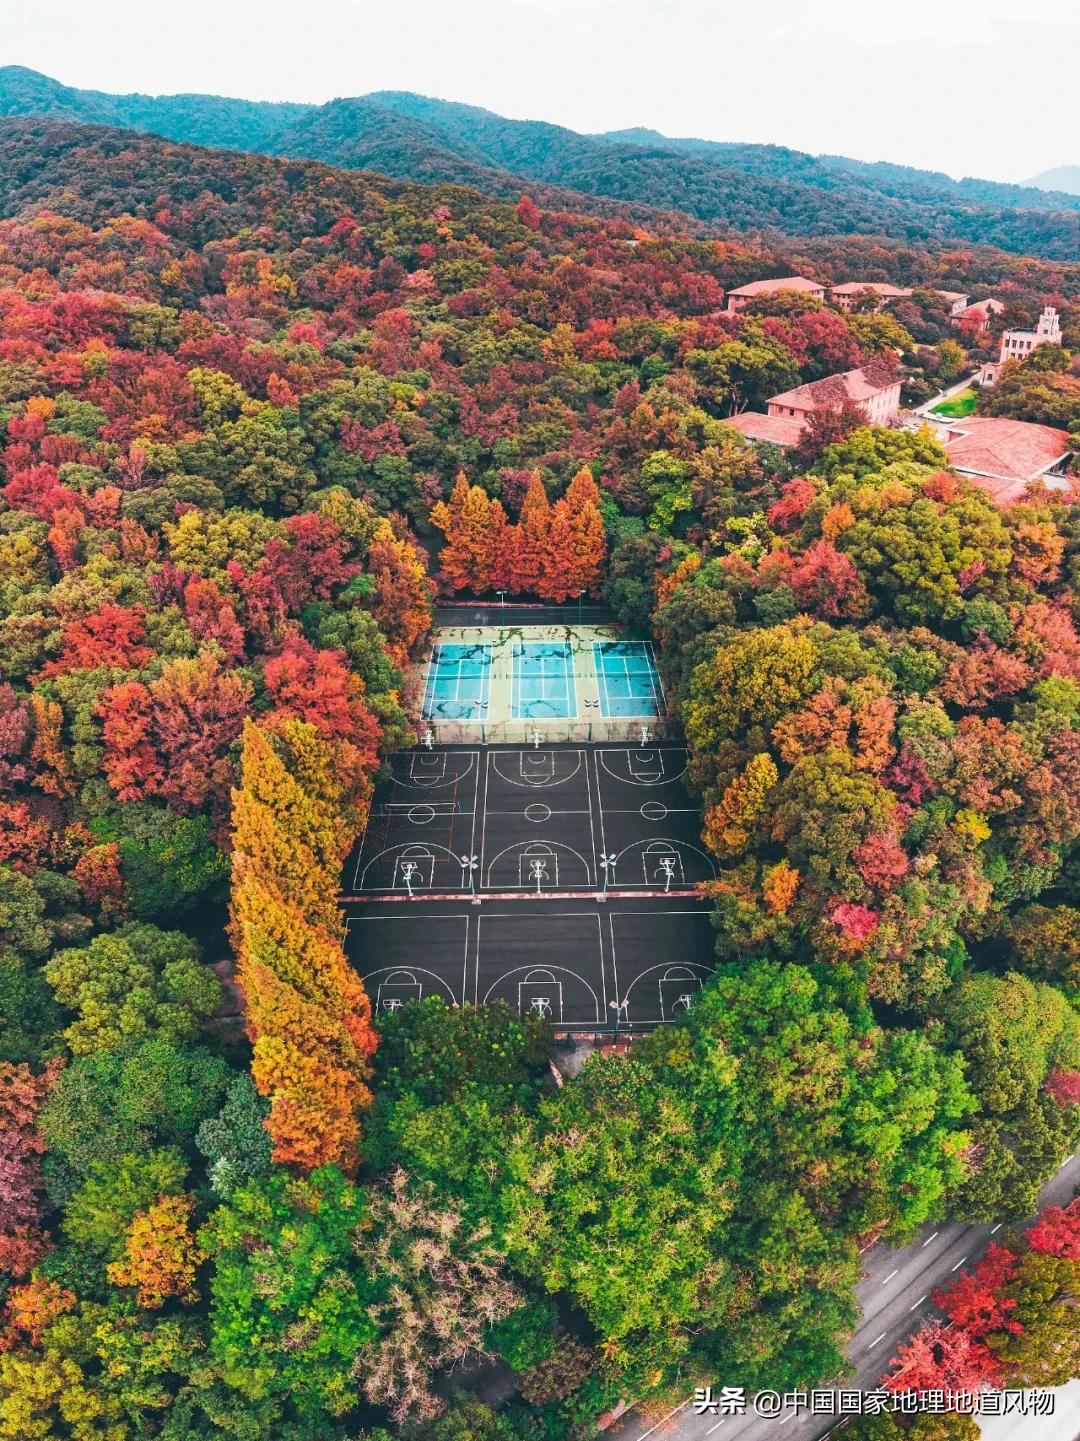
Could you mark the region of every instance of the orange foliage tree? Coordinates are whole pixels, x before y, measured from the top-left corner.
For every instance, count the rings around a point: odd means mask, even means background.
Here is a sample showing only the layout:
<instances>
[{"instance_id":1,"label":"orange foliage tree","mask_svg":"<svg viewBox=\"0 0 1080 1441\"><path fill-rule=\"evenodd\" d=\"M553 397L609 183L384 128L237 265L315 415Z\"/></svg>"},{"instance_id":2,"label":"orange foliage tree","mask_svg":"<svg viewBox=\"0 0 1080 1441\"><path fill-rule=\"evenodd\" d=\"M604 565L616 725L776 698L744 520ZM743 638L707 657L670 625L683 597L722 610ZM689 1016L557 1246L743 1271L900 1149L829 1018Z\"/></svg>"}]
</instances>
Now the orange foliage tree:
<instances>
[{"instance_id":1,"label":"orange foliage tree","mask_svg":"<svg viewBox=\"0 0 1080 1441\"><path fill-rule=\"evenodd\" d=\"M188 1303L198 1299L195 1283L197 1269L206 1257L190 1228L195 1206L194 1198L188 1195L162 1196L154 1204L136 1214L127 1232L123 1257L107 1266L109 1279L116 1285L136 1288L138 1306L155 1310L171 1298Z\"/></svg>"},{"instance_id":2,"label":"orange foliage tree","mask_svg":"<svg viewBox=\"0 0 1080 1441\"><path fill-rule=\"evenodd\" d=\"M572 479L564 497L570 524L574 579L573 590L597 591L604 575L607 549L603 519L599 507L600 493L590 471L584 466Z\"/></svg>"},{"instance_id":3,"label":"orange foliage tree","mask_svg":"<svg viewBox=\"0 0 1080 1441\"><path fill-rule=\"evenodd\" d=\"M406 534L399 533L392 520L379 519L367 553L367 570L376 581L371 612L386 636L388 650L396 664L405 665L416 643L430 628L434 585L427 573L425 552Z\"/></svg>"},{"instance_id":4,"label":"orange foliage tree","mask_svg":"<svg viewBox=\"0 0 1080 1441\"><path fill-rule=\"evenodd\" d=\"M576 473L565 495L552 506L539 473L533 471L521 508L518 524L510 525L500 500L490 498L480 486L470 486L463 474L459 474L448 501L437 503L430 519L447 537L440 558L442 580L454 590L529 592L559 602L584 591L596 591L602 579L606 554L606 541L597 485L587 467Z\"/></svg>"},{"instance_id":5,"label":"orange foliage tree","mask_svg":"<svg viewBox=\"0 0 1080 1441\"><path fill-rule=\"evenodd\" d=\"M271 734L248 721L244 728L240 786L233 794L233 851L230 932L238 959L237 977L246 999L248 1033L253 1045L252 1075L258 1090L270 1100L269 1130L276 1160L308 1170L332 1162L351 1173L358 1160L359 1112L372 1101L366 1084L376 1040L368 997L342 952L342 920L336 902L341 861L362 821L369 793L347 793L332 747L307 723L285 718Z\"/></svg>"}]
</instances>

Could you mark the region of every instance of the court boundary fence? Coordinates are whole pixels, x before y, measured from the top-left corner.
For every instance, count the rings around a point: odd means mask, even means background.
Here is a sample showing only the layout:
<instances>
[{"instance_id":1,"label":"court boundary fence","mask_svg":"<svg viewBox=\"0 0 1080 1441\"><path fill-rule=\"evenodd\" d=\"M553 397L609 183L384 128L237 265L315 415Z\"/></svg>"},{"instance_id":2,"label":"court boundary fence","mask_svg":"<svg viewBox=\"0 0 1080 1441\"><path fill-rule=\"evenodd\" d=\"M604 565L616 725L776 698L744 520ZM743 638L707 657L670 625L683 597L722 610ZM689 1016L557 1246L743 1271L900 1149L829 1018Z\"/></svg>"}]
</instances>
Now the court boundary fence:
<instances>
[{"instance_id":1,"label":"court boundary fence","mask_svg":"<svg viewBox=\"0 0 1080 1441\"><path fill-rule=\"evenodd\" d=\"M433 745L470 747L502 744L539 748L550 744L615 742L625 746L649 746L677 735L677 729L668 716L637 721L626 718L579 720L509 720L501 722L441 720L421 720L414 723L422 745L425 732L430 731Z\"/></svg>"}]
</instances>

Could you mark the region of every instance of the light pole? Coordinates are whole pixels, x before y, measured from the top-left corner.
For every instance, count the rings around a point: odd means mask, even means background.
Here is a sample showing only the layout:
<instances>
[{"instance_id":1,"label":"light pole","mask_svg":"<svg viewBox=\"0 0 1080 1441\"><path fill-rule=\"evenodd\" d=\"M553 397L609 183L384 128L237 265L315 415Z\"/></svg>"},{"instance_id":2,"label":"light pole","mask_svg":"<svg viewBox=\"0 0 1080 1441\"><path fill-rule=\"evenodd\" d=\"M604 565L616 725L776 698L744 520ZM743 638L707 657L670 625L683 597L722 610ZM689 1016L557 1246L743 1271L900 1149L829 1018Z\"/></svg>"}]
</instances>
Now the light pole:
<instances>
[{"instance_id":1,"label":"light pole","mask_svg":"<svg viewBox=\"0 0 1080 1441\"><path fill-rule=\"evenodd\" d=\"M607 901L609 881L612 877L618 857L613 852L600 855L600 864L603 870L603 885L600 900Z\"/></svg>"},{"instance_id":2,"label":"light pole","mask_svg":"<svg viewBox=\"0 0 1080 1441\"><path fill-rule=\"evenodd\" d=\"M621 1000L613 1000L609 1002L609 1007L614 1013L613 1044L616 1044L618 1039L620 1018L625 1015L628 1023L628 997Z\"/></svg>"},{"instance_id":3,"label":"light pole","mask_svg":"<svg viewBox=\"0 0 1080 1441\"><path fill-rule=\"evenodd\" d=\"M578 607L578 625L581 626L582 622L582 617L583 597L586 592L583 588L577 591Z\"/></svg>"},{"instance_id":4,"label":"light pole","mask_svg":"<svg viewBox=\"0 0 1080 1441\"><path fill-rule=\"evenodd\" d=\"M477 855L462 854L458 859L463 869L463 882L467 873L472 900L475 904L479 899L476 892L475 875L479 863Z\"/></svg>"},{"instance_id":5,"label":"light pole","mask_svg":"<svg viewBox=\"0 0 1080 1441\"><path fill-rule=\"evenodd\" d=\"M501 590L497 590L496 593L500 598L500 606L505 608L505 597L508 592L505 589Z\"/></svg>"}]
</instances>

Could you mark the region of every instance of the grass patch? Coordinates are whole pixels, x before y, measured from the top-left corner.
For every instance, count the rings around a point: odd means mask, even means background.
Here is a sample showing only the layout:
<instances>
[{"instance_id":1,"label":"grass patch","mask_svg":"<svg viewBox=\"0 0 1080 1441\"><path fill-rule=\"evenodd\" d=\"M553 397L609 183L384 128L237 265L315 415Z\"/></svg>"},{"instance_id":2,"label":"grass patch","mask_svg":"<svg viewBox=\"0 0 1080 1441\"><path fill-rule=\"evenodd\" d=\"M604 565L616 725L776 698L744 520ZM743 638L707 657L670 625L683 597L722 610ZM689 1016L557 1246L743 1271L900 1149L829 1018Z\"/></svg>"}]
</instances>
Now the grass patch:
<instances>
[{"instance_id":1,"label":"grass patch","mask_svg":"<svg viewBox=\"0 0 1080 1441\"><path fill-rule=\"evenodd\" d=\"M971 415L975 412L978 401L978 391L973 387L969 387L943 401L933 409L932 413L950 418L963 418Z\"/></svg>"}]
</instances>

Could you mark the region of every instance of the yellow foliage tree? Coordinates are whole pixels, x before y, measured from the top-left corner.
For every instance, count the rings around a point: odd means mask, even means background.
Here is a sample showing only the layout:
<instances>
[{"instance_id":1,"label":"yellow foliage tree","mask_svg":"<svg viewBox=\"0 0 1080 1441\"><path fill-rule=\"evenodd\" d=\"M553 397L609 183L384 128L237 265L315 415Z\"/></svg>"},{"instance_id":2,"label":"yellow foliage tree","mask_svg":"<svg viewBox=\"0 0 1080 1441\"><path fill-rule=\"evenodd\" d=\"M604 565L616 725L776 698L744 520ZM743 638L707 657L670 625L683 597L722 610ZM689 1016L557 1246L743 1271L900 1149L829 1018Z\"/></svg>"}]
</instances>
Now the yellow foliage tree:
<instances>
[{"instance_id":1,"label":"yellow foliage tree","mask_svg":"<svg viewBox=\"0 0 1080 1441\"><path fill-rule=\"evenodd\" d=\"M718 856L736 856L745 849L751 837L752 830L765 815L769 798L779 779L777 767L768 753L759 753L751 758L741 773L732 780L725 789L719 802L706 810L704 836L707 844Z\"/></svg>"},{"instance_id":2,"label":"yellow foliage tree","mask_svg":"<svg viewBox=\"0 0 1080 1441\"><path fill-rule=\"evenodd\" d=\"M340 864L354 836L357 816L350 814L334 771L332 753L310 725L286 720L272 737L249 720L244 731L240 787L233 794L234 841L230 932L238 959L237 978L246 998L248 1033L253 1045L252 1075L258 1090L270 1100L269 1130L276 1160L309 1170L332 1162L351 1173L358 1162L359 1111L372 1101L366 1083L376 1042L368 996L342 952L342 919L336 903Z\"/></svg>"}]
</instances>

